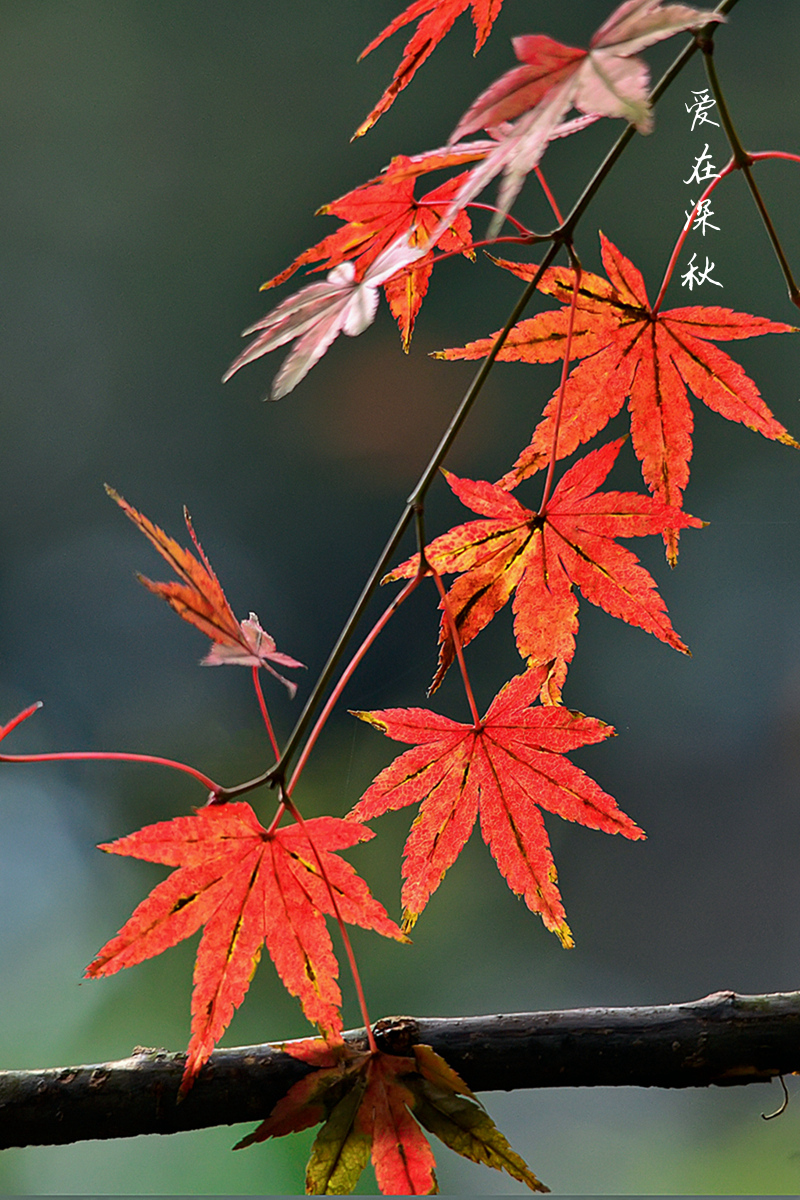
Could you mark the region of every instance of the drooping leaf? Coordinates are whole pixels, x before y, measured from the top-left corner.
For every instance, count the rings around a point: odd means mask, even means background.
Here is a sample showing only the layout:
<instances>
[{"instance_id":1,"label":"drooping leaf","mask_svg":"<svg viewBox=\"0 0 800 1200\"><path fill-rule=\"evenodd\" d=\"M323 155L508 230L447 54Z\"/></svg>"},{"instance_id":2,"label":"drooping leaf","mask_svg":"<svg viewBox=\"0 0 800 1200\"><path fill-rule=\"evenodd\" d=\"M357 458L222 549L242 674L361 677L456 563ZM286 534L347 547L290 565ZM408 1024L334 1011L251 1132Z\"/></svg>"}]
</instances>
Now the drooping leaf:
<instances>
[{"instance_id":1,"label":"drooping leaf","mask_svg":"<svg viewBox=\"0 0 800 1200\"><path fill-rule=\"evenodd\" d=\"M497 133L499 145L469 175L453 206L468 204L497 174L504 174L497 201L498 211L490 225L488 236L494 238L529 172L537 165L556 130L572 107L587 115L622 118L636 125L640 133L649 133L653 125L648 97L649 71L647 64L634 56L642 49L682 31L724 19L718 15L681 4L662 5L660 0L625 0L594 35L587 50L566 46L544 35L529 35L513 39L514 52L522 65L508 72L480 95L460 121L451 142L482 128Z\"/></svg>"},{"instance_id":2,"label":"drooping leaf","mask_svg":"<svg viewBox=\"0 0 800 1200\"><path fill-rule=\"evenodd\" d=\"M275 641L261 626L255 613L251 612L248 619L238 622L227 600L216 576L196 536L188 511L184 507L184 520L200 559L182 547L131 505L113 489L106 484L106 490L176 572L183 583L158 583L138 575L143 585L166 601L177 613L212 639L214 646L202 660L202 665L238 664L253 667L264 667L284 684L293 698L298 686L281 675L269 664L276 663L285 667L296 668L305 666L287 654L277 651Z\"/></svg>"},{"instance_id":3,"label":"drooping leaf","mask_svg":"<svg viewBox=\"0 0 800 1200\"><path fill-rule=\"evenodd\" d=\"M510 1174L536 1192L548 1191L513 1150L463 1080L429 1046L414 1046L414 1058L358 1051L342 1043L332 1049L325 1042L310 1040L285 1044L284 1051L319 1068L300 1081L274 1106L271 1116L234 1148L239 1149L323 1122L313 1146L306 1174L307 1194L346 1194L352 1192L371 1154L379 1189L386 1195L424 1195L438 1192L433 1154L419 1124L425 1126L459 1154Z\"/></svg>"},{"instance_id":4,"label":"drooping leaf","mask_svg":"<svg viewBox=\"0 0 800 1200\"><path fill-rule=\"evenodd\" d=\"M403 58L394 75L392 82L353 137L359 137L366 133L392 104L397 95L410 83L415 73L450 29L457 17L471 5L473 21L476 29L476 41L475 54L479 51L489 34L493 23L500 10L503 0L413 0L406 10L391 22L363 51L360 58L364 57L399 29L420 18L420 23L404 49Z\"/></svg>"},{"instance_id":5,"label":"drooping leaf","mask_svg":"<svg viewBox=\"0 0 800 1200\"><path fill-rule=\"evenodd\" d=\"M403 941L403 935L351 866L334 853L373 837L372 831L350 821L324 817L267 832L246 802L200 809L195 815L148 826L136 833L100 847L107 852L162 863L177 869L139 905L121 931L102 948L85 973L87 978L103 977L159 954L205 927L195 962L191 1037L181 1091L189 1088L245 996L265 943L285 987L301 1001L305 1015L335 1041L341 1033L341 995L337 984L338 966L324 917L335 912L327 883L332 887L340 915L346 921Z\"/></svg>"},{"instance_id":6,"label":"drooping leaf","mask_svg":"<svg viewBox=\"0 0 800 1200\"><path fill-rule=\"evenodd\" d=\"M425 247L465 176L460 174L417 200L413 195L418 174L481 156L485 151L433 155L426 165L412 163L406 156L396 156L382 175L319 209L318 214L335 216L346 222L341 228L298 256L292 264L262 286L262 290L282 284L302 266L319 262L315 270L332 269L347 261L353 262L356 279L361 279L379 254L404 234L410 235L410 245L417 248ZM387 299L400 328L404 349L408 349L414 322L427 289L433 265L432 247L425 256L383 284ZM471 255L470 218L462 211L455 215L451 226L438 233L437 244L442 251L459 251Z\"/></svg>"},{"instance_id":7,"label":"drooping leaf","mask_svg":"<svg viewBox=\"0 0 800 1200\"><path fill-rule=\"evenodd\" d=\"M503 687L478 726L466 725L424 709L389 710L354 713L394 739L415 744L379 774L349 815L354 820L370 820L388 811L419 802L420 810L406 842L403 875L404 929L412 926L467 841L480 810L482 834L508 884L568 947L572 942L541 809L593 828L637 839L645 835L599 786L563 756L572 749L604 740L615 732L609 725L558 705L532 706L538 694L546 688L553 664L532 667Z\"/></svg>"},{"instance_id":8,"label":"drooping leaf","mask_svg":"<svg viewBox=\"0 0 800 1200\"><path fill-rule=\"evenodd\" d=\"M263 318L244 331L242 336L259 334L233 362L223 376L224 383L243 366L292 341L296 343L273 381L269 398L275 401L290 393L327 351L341 332L351 337L359 336L374 320L379 298L379 288L395 275L419 261L427 252L424 246L410 245L408 234L403 234L378 254L358 281L352 260L344 261L330 271L325 281L308 285L285 300Z\"/></svg>"},{"instance_id":9,"label":"drooping leaf","mask_svg":"<svg viewBox=\"0 0 800 1200\"><path fill-rule=\"evenodd\" d=\"M560 687L574 654L578 617L577 587L585 599L630 624L639 626L685 654L689 651L673 629L655 583L633 553L615 542L618 537L644 536L703 525L700 520L645 494L596 491L611 470L625 438L618 439L590 453L568 469L553 492L542 516L524 507L500 485L463 479L444 472L457 497L484 518L455 527L426 546L426 559L439 574L459 572L446 597L464 647L484 628L515 591L514 603L516 647L530 665L556 659L555 688ZM439 667L430 690L435 691L455 656L449 622L442 616ZM387 574L385 581L412 577L418 569L418 554Z\"/></svg>"},{"instance_id":10,"label":"drooping leaf","mask_svg":"<svg viewBox=\"0 0 800 1200\"><path fill-rule=\"evenodd\" d=\"M412 1075L407 1083L415 1098L414 1114L421 1124L462 1157L505 1172L538 1193L550 1191L536 1177L524 1161L512 1148L475 1096L456 1072L427 1045L415 1045L413 1050L421 1078Z\"/></svg>"},{"instance_id":11,"label":"drooping leaf","mask_svg":"<svg viewBox=\"0 0 800 1200\"><path fill-rule=\"evenodd\" d=\"M579 288L572 342L572 355L583 360L568 376L559 425L557 457L567 456L602 429L628 398L632 440L647 485L665 504L680 507L689 476L693 421L687 389L720 415L743 424L771 439L798 446L783 425L777 421L743 368L709 341L732 340L796 330L789 325L719 307L691 306L653 313L640 272L601 232L601 248L608 279L584 271ZM564 356L574 274L570 268L559 267L546 270L539 289L564 301L563 309L546 311L515 326L497 358L504 361L549 362ZM550 458L558 393L550 400L529 444L499 484L509 489L547 464ZM491 337L437 355L448 359L485 357L495 339ZM535 265L498 262L524 280L533 278ZM673 562L677 554L677 535L667 534L668 555Z\"/></svg>"}]
</instances>

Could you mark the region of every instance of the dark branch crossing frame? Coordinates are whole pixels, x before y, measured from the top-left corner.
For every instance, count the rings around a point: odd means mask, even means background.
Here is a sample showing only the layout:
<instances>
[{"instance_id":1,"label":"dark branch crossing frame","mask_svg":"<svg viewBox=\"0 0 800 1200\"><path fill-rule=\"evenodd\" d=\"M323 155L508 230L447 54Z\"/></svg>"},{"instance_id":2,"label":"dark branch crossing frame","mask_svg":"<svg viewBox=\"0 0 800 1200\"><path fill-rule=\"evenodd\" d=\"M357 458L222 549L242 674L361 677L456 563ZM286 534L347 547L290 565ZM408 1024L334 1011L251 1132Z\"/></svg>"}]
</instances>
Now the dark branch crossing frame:
<instances>
[{"instance_id":1,"label":"dark branch crossing frame","mask_svg":"<svg viewBox=\"0 0 800 1200\"><path fill-rule=\"evenodd\" d=\"M691 1003L629 1008L595 1008L476 1017L442 1018L388 1017L374 1024L379 1048L390 1054L406 1055L414 1044L430 1045L477 1091L564 1087L621 1086L680 1088L766 1083L800 1070L800 992L747 996L724 990ZM75 1141L160 1134L261 1120L288 1089L310 1069L272 1044L214 1051L192 1090L179 1105L176 1101L186 1055L159 1049L137 1048L128 1059L102 1064L0 1073L0 1148L71 1143ZM345 1041L360 1048L367 1047L364 1029L346 1032Z\"/></svg>"}]
</instances>

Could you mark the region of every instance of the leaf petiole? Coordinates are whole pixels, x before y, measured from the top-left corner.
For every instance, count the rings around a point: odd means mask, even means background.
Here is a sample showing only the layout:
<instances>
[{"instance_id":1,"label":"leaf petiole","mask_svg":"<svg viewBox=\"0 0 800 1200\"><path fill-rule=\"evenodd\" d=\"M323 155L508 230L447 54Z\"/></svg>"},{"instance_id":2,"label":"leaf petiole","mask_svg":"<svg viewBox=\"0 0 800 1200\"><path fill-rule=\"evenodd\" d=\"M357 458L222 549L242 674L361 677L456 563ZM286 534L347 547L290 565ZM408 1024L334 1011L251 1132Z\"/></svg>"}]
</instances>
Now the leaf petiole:
<instances>
[{"instance_id":1,"label":"leaf petiole","mask_svg":"<svg viewBox=\"0 0 800 1200\"><path fill-rule=\"evenodd\" d=\"M573 264L575 274L566 339L563 364L554 423L552 446L543 492L542 500L537 515L540 518L544 517L551 492L557 453L557 446L570 360L576 309L582 273L582 267L571 245L569 251Z\"/></svg>"},{"instance_id":2,"label":"leaf petiole","mask_svg":"<svg viewBox=\"0 0 800 1200\"><path fill-rule=\"evenodd\" d=\"M441 598L441 604L453 643L455 654L457 658L473 720L475 730L481 729L481 723L470 682L466 668L460 634L440 576L436 571L431 568L431 572L436 586Z\"/></svg>"},{"instance_id":3,"label":"leaf petiole","mask_svg":"<svg viewBox=\"0 0 800 1200\"><path fill-rule=\"evenodd\" d=\"M720 182L737 168L736 161L733 157L722 170L711 182L702 194L693 208L689 218L684 225L681 231L669 260L661 286L655 302L651 310L653 317L657 314L663 302L665 294L675 268L677 260L697 214L705 200L709 197Z\"/></svg>"},{"instance_id":4,"label":"leaf petiole","mask_svg":"<svg viewBox=\"0 0 800 1200\"><path fill-rule=\"evenodd\" d=\"M259 668L255 666L252 669L252 674L254 686L260 709L274 754L277 762L280 757L280 752L268 711L260 681Z\"/></svg>"},{"instance_id":5,"label":"leaf petiole","mask_svg":"<svg viewBox=\"0 0 800 1200\"><path fill-rule=\"evenodd\" d=\"M560 211L559 207L538 163L534 168L535 173L549 203L559 225L563 225L564 219Z\"/></svg>"},{"instance_id":6,"label":"leaf petiole","mask_svg":"<svg viewBox=\"0 0 800 1200\"><path fill-rule=\"evenodd\" d=\"M334 915L344 943L362 1017L367 1033L370 1051L377 1054L378 1049L367 1009L366 1000L352 945L343 919L341 915L336 896L312 837L308 832L302 815L293 802L287 791L281 788L281 804L279 810L287 810L300 826L308 841L315 859L321 877L325 883L330 897Z\"/></svg>"}]
</instances>

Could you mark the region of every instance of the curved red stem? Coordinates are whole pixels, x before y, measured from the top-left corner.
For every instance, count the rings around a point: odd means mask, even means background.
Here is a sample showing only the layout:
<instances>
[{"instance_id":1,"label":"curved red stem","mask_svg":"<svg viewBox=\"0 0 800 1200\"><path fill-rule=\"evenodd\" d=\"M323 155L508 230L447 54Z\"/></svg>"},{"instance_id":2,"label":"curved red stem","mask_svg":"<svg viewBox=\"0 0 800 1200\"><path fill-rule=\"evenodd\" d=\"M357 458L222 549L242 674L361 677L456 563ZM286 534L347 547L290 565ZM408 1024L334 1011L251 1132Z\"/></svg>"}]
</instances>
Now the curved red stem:
<instances>
[{"instance_id":1,"label":"curved red stem","mask_svg":"<svg viewBox=\"0 0 800 1200\"><path fill-rule=\"evenodd\" d=\"M260 679L259 668L255 666L252 669L253 681L260 709L275 757L277 763L280 757L280 750L274 732L261 686Z\"/></svg>"},{"instance_id":2,"label":"curved red stem","mask_svg":"<svg viewBox=\"0 0 800 1200\"><path fill-rule=\"evenodd\" d=\"M551 190L548 185L539 165L537 164L534 169L537 177L559 225L564 225L563 217Z\"/></svg>"},{"instance_id":3,"label":"curved red stem","mask_svg":"<svg viewBox=\"0 0 800 1200\"><path fill-rule=\"evenodd\" d=\"M460 635L440 576L434 569L430 568L431 573L441 598L441 606L444 612L454 647L472 716L475 729L479 728L481 723L467 671L463 654Z\"/></svg>"},{"instance_id":4,"label":"curved red stem","mask_svg":"<svg viewBox=\"0 0 800 1200\"><path fill-rule=\"evenodd\" d=\"M69 761L116 761L137 762L165 766L188 774L200 782L213 794L221 790L219 785L199 770L181 762L157 756L127 752L56 752L22 755L10 755L0 754L0 762L13 763L27 763ZM0 742L4 739L11 731L43 706L40 700L24 709L5 725L0 728Z\"/></svg>"},{"instance_id":5,"label":"curved red stem","mask_svg":"<svg viewBox=\"0 0 800 1200\"><path fill-rule=\"evenodd\" d=\"M656 315L663 301L666 289L671 279L679 255L697 213L703 203L710 195L723 178L739 168L733 157L719 174L709 185L696 203L689 219L682 229L667 266L663 281L654 305L651 310L652 315Z\"/></svg>"},{"instance_id":6,"label":"curved red stem","mask_svg":"<svg viewBox=\"0 0 800 1200\"><path fill-rule=\"evenodd\" d=\"M378 1051L366 1003L366 999L346 925L341 915L334 891L314 842L308 831L302 815L285 792L282 798L281 809L288 810L300 826L307 838L321 876L327 887L335 917L344 943L362 1017L367 1033L370 1049L374 1054Z\"/></svg>"},{"instance_id":7,"label":"curved red stem","mask_svg":"<svg viewBox=\"0 0 800 1200\"><path fill-rule=\"evenodd\" d=\"M392 601L370 631L342 673L320 714L305 744L286 789L287 796L291 796L293 790L316 742L325 724L347 683L365 654L394 613L420 583L424 575L418 573Z\"/></svg>"}]
</instances>

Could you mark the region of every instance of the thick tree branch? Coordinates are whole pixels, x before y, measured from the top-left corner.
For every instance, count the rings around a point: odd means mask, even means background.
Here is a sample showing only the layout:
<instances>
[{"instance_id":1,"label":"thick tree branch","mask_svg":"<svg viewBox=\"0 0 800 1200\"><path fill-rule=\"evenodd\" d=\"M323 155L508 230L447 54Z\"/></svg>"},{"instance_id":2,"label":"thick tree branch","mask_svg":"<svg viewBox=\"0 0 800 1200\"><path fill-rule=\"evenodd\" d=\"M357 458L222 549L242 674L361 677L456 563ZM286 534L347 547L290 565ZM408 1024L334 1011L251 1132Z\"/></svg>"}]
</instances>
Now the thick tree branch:
<instances>
[{"instance_id":1,"label":"thick tree branch","mask_svg":"<svg viewBox=\"0 0 800 1200\"><path fill-rule=\"evenodd\" d=\"M451 1064L476 1091L547 1087L608 1086L695 1087L763 1082L800 1070L800 992L753 996L720 991L695 1002L667 1006L588 1009L447 1019L386 1018L374 1028L380 1049L405 1055L413 1043L429 1044ZM309 1069L271 1044L215 1051L184 1102L175 1103L186 1055L138 1048L129 1059L93 1066L0 1072L0 1148L174 1132L263 1119L285 1091ZM367 1046L363 1028L346 1034L347 1041Z\"/></svg>"}]
</instances>

